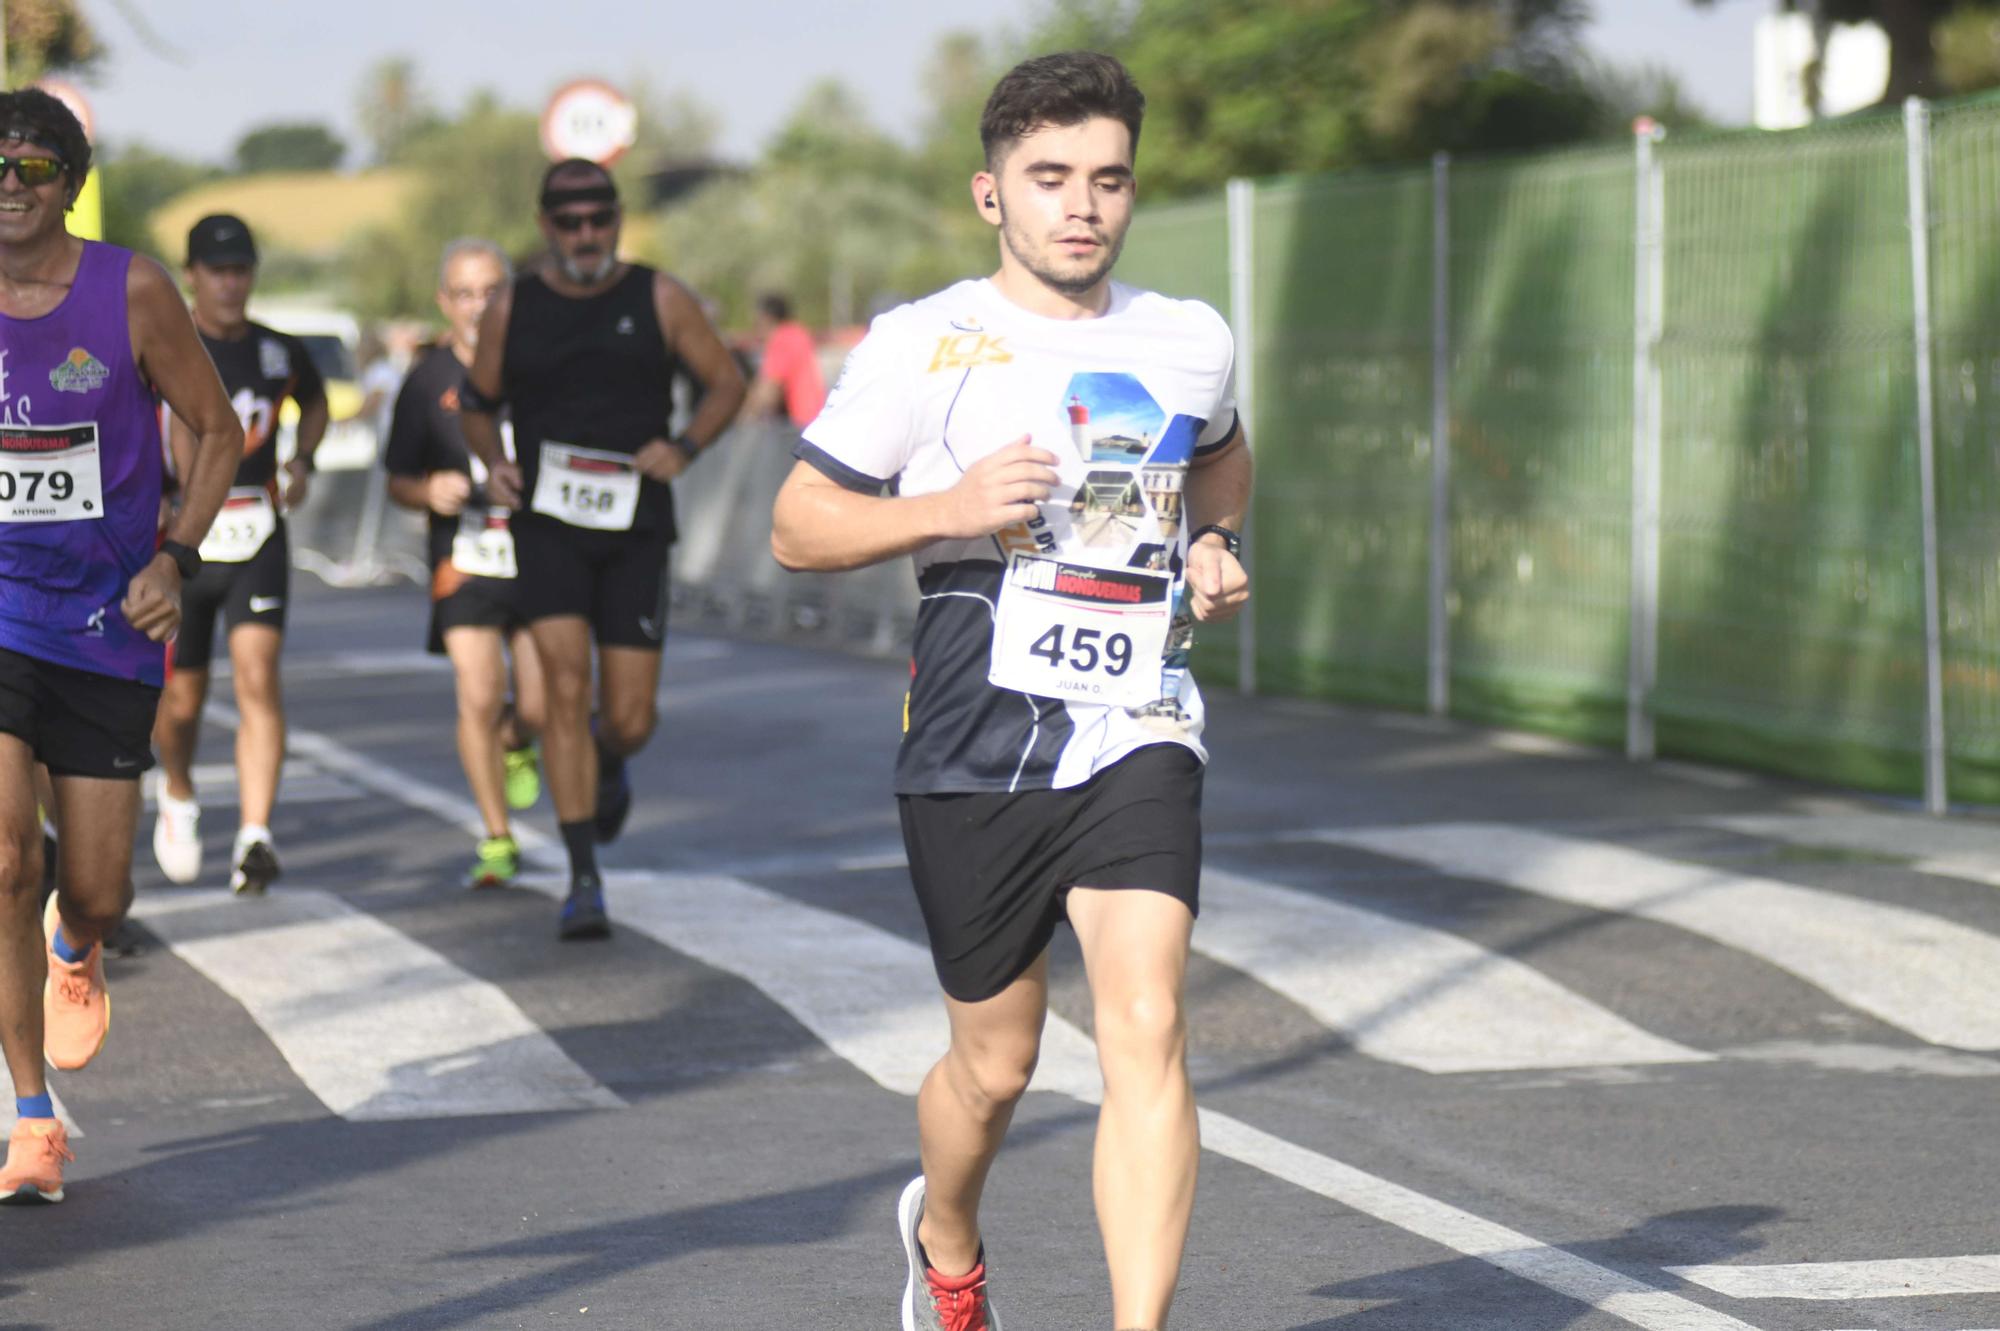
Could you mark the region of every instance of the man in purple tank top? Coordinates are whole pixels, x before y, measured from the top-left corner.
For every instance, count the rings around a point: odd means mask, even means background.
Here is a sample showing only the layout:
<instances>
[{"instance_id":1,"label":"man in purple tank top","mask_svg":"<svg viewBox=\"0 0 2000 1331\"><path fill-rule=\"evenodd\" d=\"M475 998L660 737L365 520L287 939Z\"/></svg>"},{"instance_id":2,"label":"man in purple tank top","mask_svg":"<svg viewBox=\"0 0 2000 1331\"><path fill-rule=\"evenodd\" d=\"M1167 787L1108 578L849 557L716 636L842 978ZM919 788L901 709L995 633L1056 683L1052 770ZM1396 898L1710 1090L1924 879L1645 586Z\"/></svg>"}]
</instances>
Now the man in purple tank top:
<instances>
[{"instance_id":1,"label":"man in purple tank top","mask_svg":"<svg viewBox=\"0 0 2000 1331\"><path fill-rule=\"evenodd\" d=\"M171 278L159 266L117 247L73 238L65 221L90 168L90 147L76 118L53 96L27 89L0 93L0 1047L15 1087L15 1118L0 1175L0 1202L55 1202L63 1197L63 1163L73 1158L46 1084L44 1065L80 1069L102 1046L110 1021L100 945L129 908L131 850L153 719L165 672L165 645L180 624L180 585L200 567L197 548L220 507L242 446L241 428ZM157 403L162 396L200 435L180 514L161 542L159 528L163 473ZM58 890L42 912L42 846L33 781L37 762L50 771L61 846Z\"/></svg>"}]
</instances>

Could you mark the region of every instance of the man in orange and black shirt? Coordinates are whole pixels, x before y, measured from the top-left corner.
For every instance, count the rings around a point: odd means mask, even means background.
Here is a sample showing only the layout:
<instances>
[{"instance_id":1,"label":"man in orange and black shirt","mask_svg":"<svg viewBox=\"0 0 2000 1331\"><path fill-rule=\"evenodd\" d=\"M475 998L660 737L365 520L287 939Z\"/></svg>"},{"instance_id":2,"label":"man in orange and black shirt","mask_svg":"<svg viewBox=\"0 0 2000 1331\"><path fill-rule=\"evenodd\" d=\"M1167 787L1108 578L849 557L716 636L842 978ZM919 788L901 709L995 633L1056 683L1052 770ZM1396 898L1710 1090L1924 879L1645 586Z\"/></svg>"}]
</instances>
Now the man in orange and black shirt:
<instances>
[{"instance_id":1,"label":"man in orange and black shirt","mask_svg":"<svg viewBox=\"0 0 2000 1331\"><path fill-rule=\"evenodd\" d=\"M242 423L246 449L224 507L201 547L203 569L183 588L183 616L154 733L163 774L153 847L163 873L176 883L196 880L202 859L192 768L218 613L225 621L240 721L237 754L242 819L231 858L233 890L260 894L280 872L269 824L286 738L277 672L290 582L289 544L282 512L302 503L315 452L329 421L324 381L301 341L247 319L247 303L255 283L257 254L249 228L239 217L214 214L197 222L189 233L187 272L196 326ZM279 410L287 397L299 407L295 454L281 469L275 453ZM169 442L179 474L184 474L194 446L194 434L177 418L170 421Z\"/></svg>"}]
</instances>

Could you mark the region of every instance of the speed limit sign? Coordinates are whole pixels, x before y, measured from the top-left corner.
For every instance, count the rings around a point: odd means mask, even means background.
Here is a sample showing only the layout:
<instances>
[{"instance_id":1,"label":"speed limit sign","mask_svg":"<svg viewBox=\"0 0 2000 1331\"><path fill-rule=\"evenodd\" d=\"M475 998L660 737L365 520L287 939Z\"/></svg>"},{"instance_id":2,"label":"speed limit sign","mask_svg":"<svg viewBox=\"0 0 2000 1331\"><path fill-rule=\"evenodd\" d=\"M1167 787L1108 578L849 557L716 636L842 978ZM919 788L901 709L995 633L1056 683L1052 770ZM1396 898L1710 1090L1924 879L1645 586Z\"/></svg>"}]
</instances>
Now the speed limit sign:
<instances>
[{"instance_id":1,"label":"speed limit sign","mask_svg":"<svg viewBox=\"0 0 2000 1331\"><path fill-rule=\"evenodd\" d=\"M638 113L632 102L612 86L600 80L586 79L567 83L552 96L542 116L540 128L543 148L551 160L580 158L609 166L635 143Z\"/></svg>"}]
</instances>

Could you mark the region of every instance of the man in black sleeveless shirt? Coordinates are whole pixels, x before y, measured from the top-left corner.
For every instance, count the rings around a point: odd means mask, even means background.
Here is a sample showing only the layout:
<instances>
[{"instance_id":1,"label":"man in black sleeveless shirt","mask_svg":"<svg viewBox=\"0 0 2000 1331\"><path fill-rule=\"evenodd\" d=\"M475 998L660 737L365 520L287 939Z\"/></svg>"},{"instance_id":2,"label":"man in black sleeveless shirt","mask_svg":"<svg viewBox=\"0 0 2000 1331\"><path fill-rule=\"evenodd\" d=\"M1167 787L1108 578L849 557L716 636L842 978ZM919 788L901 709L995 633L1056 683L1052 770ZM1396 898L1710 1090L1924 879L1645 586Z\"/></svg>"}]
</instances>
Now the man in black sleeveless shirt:
<instances>
[{"instance_id":1,"label":"man in black sleeveless shirt","mask_svg":"<svg viewBox=\"0 0 2000 1331\"><path fill-rule=\"evenodd\" d=\"M688 290L667 274L616 259L621 213L610 173L595 163L574 159L552 165L542 181L540 222L550 254L495 299L485 314L461 406L465 441L488 469L490 499L511 508L518 572L517 600L544 666L548 707L542 747L546 773L572 869L559 928L563 938L605 937L609 931L593 844L616 837L632 802L624 761L651 736L667 606L667 555L676 532L670 484L729 424L746 394L742 374ZM668 435L673 374L683 365L704 388L699 407L679 438ZM505 458L495 417L503 405L510 409L518 462ZM598 717L591 725L592 638L598 646Z\"/></svg>"}]
</instances>

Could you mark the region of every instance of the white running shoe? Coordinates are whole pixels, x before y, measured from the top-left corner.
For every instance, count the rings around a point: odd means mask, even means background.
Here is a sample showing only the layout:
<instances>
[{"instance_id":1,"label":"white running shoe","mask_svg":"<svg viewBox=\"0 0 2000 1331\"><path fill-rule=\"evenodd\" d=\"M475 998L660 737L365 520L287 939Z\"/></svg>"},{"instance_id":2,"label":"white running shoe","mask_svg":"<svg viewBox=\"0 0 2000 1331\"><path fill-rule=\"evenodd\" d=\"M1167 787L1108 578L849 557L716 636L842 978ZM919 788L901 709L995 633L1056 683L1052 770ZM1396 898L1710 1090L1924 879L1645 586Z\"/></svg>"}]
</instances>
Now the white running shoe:
<instances>
[{"instance_id":1,"label":"white running shoe","mask_svg":"<svg viewBox=\"0 0 2000 1331\"><path fill-rule=\"evenodd\" d=\"M169 795L162 786L157 793L158 809L153 836L153 851L161 872L171 883L186 884L194 882L201 872L202 848L198 831L200 808L195 800L180 800Z\"/></svg>"},{"instance_id":2,"label":"white running shoe","mask_svg":"<svg viewBox=\"0 0 2000 1331\"><path fill-rule=\"evenodd\" d=\"M265 826L247 825L240 829L236 837L232 854L233 870L231 880L231 890L240 895L263 895L270 883L280 877L281 871L270 830Z\"/></svg>"}]
</instances>

